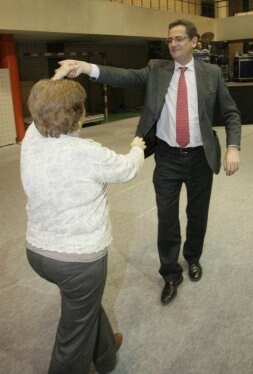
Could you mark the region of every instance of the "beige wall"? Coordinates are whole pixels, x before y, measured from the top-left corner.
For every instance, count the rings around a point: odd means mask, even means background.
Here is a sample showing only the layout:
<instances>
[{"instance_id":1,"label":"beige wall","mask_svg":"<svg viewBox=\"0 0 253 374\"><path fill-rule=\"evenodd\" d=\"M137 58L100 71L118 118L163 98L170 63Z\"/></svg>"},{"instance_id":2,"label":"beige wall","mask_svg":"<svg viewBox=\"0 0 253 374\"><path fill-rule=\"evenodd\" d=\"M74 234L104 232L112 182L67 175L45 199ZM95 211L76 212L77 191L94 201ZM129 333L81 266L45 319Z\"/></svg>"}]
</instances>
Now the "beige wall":
<instances>
[{"instance_id":1,"label":"beige wall","mask_svg":"<svg viewBox=\"0 0 253 374\"><path fill-rule=\"evenodd\" d=\"M215 36L215 40L252 38L252 26L253 16L232 17L219 19L214 19L195 16L190 16L180 13L168 12L113 3L108 1L94 0L75 0L71 2L67 0L9 0L0 2L0 32L24 31L84 34L133 36L146 37L154 37L163 38L167 33L167 27L168 23L177 18L187 18L196 23L200 34L209 31L214 32Z\"/></svg>"},{"instance_id":2,"label":"beige wall","mask_svg":"<svg viewBox=\"0 0 253 374\"><path fill-rule=\"evenodd\" d=\"M215 17L218 18L223 18L228 17L228 1L226 0L222 1L217 1L215 4Z\"/></svg>"},{"instance_id":3,"label":"beige wall","mask_svg":"<svg viewBox=\"0 0 253 374\"><path fill-rule=\"evenodd\" d=\"M200 34L209 31L213 31L215 27L215 20L196 16L190 16L180 13L168 12L113 3L108 1L94 0L75 0L71 2L67 0L9 0L0 2L0 31L20 30L21 31L56 32L82 34L112 35L150 37L156 37L161 38L166 36L168 23L175 19L184 17L192 20L197 24Z\"/></svg>"},{"instance_id":4,"label":"beige wall","mask_svg":"<svg viewBox=\"0 0 253 374\"><path fill-rule=\"evenodd\" d=\"M229 17L221 19L216 19L216 26L215 30L216 40L232 40L249 39L253 38L253 30L252 26L253 22L253 16L245 15L246 16L241 16Z\"/></svg>"}]
</instances>

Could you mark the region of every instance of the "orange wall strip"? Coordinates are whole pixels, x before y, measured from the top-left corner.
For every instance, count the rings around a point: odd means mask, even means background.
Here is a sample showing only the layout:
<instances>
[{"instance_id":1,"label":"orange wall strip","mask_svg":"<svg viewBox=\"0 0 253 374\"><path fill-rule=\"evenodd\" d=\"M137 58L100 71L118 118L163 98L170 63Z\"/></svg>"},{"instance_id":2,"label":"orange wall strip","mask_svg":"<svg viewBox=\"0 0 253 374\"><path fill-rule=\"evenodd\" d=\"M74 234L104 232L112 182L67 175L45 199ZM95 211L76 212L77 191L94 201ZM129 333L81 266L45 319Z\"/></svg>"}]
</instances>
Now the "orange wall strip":
<instances>
[{"instance_id":1,"label":"orange wall strip","mask_svg":"<svg viewBox=\"0 0 253 374\"><path fill-rule=\"evenodd\" d=\"M11 85L12 94L15 120L17 137L17 141L21 141L25 134L25 129L23 113L19 74L17 58L16 47L15 42L11 34L2 34L0 37L0 68L8 68L9 70Z\"/></svg>"}]
</instances>

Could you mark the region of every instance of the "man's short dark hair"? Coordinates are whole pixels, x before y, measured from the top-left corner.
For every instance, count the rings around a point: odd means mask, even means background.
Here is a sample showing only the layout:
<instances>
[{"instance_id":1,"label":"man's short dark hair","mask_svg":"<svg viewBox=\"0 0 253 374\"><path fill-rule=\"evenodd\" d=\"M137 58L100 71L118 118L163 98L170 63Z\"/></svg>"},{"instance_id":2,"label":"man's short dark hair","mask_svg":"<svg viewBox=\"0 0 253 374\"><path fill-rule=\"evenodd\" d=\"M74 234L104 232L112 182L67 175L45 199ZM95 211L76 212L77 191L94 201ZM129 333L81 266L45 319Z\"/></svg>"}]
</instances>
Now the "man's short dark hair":
<instances>
[{"instance_id":1,"label":"man's short dark hair","mask_svg":"<svg viewBox=\"0 0 253 374\"><path fill-rule=\"evenodd\" d=\"M179 19L169 24L169 30L177 26L183 26L186 28L187 34L191 40L194 37L198 37L198 32L196 26L191 22L187 20L183 19Z\"/></svg>"}]
</instances>

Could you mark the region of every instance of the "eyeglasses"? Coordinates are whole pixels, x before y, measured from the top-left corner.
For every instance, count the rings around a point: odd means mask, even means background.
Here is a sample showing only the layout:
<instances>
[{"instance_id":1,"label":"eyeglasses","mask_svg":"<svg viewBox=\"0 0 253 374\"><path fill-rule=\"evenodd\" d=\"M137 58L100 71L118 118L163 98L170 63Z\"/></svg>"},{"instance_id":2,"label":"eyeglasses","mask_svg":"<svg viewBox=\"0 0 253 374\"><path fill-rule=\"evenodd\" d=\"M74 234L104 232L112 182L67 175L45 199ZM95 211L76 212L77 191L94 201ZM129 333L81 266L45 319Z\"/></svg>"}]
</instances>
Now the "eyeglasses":
<instances>
[{"instance_id":1,"label":"eyeglasses","mask_svg":"<svg viewBox=\"0 0 253 374\"><path fill-rule=\"evenodd\" d=\"M173 40L176 44L184 43L182 42L186 39L189 39L189 36L177 36L174 38L169 38L165 39L165 43L168 44L172 44Z\"/></svg>"}]
</instances>

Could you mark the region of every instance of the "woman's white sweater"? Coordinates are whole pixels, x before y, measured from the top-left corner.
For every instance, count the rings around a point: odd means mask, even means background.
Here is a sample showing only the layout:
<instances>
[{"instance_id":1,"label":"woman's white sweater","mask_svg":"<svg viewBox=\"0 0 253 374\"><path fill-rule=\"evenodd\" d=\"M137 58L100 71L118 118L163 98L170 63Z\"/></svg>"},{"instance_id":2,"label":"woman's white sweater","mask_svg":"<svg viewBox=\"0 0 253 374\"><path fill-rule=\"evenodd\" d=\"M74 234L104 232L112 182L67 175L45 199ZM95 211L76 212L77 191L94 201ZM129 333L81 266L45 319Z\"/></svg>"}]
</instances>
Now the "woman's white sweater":
<instances>
[{"instance_id":1,"label":"woman's white sweater","mask_svg":"<svg viewBox=\"0 0 253 374\"><path fill-rule=\"evenodd\" d=\"M28 220L26 238L27 242L34 248L50 251L73 254L90 254L102 251L110 244L112 235L106 191L108 183L120 183L129 181L137 175L144 161L143 151L137 146L133 147L127 155L120 155L92 140L83 139L78 136L62 135L58 138L44 137L39 133L34 124L30 124L21 147L21 177L24 190L27 196L27 212Z\"/></svg>"}]
</instances>

